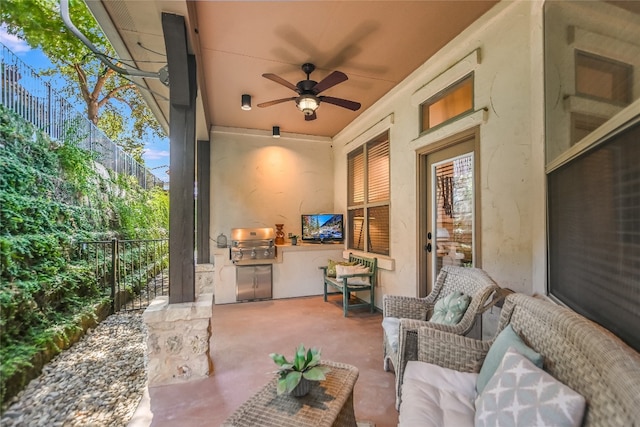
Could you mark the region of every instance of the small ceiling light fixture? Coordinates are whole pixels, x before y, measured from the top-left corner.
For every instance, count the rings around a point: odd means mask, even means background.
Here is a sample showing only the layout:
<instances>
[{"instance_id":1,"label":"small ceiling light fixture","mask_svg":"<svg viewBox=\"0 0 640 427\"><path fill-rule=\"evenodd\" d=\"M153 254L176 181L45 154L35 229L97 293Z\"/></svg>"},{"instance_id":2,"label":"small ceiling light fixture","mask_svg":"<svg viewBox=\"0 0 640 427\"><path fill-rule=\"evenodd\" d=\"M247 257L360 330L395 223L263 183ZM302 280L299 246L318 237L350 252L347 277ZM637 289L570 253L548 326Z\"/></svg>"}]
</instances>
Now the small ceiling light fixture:
<instances>
[{"instance_id":1,"label":"small ceiling light fixture","mask_svg":"<svg viewBox=\"0 0 640 427\"><path fill-rule=\"evenodd\" d=\"M241 98L242 99L241 104L241 109L246 111L251 110L251 95L247 94L243 94Z\"/></svg>"},{"instance_id":2,"label":"small ceiling light fixture","mask_svg":"<svg viewBox=\"0 0 640 427\"><path fill-rule=\"evenodd\" d=\"M272 130L272 134L273 138L280 138L280 127L278 126L273 126Z\"/></svg>"},{"instance_id":3,"label":"small ceiling light fixture","mask_svg":"<svg viewBox=\"0 0 640 427\"><path fill-rule=\"evenodd\" d=\"M296 100L297 107L305 114L303 115L309 116L313 115L315 111L319 105L319 98L311 94L304 94L299 97Z\"/></svg>"}]
</instances>

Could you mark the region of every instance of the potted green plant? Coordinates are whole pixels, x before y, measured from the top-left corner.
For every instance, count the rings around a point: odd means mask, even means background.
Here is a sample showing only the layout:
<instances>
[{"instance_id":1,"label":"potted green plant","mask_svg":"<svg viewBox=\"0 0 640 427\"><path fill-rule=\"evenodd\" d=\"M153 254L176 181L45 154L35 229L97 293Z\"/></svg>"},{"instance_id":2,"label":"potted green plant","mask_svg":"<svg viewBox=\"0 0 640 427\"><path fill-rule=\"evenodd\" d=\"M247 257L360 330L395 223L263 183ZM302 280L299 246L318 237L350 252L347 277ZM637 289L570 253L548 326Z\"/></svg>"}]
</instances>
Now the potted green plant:
<instances>
[{"instance_id":1,"label":"potted green plant","mask_svg":"<svg viewBox=\"0 0 640 427\"><path fill-rule=\"evenodd\" d=\"M279 367L277 372L279 376L277 383L277 394L288 393L298 397L306 395L310 391L311 381L320 381L326 379L325 375L330 369L325 366L319 366L321 353L320 349L311 348L306 350L303 344L300 344L296 350L295 356L291 362L287 361L284 355L276 353L271 353L270 356Z\"/></svg>"},{"instance_id":2,"label":"potted green plant","mask_svg":"<svg viewBox=\"0 0 640 427\"><path fill-rule=\"evenodd\" d=\"M292 245L297 245L298 240L299 236L297 235L292 235L290 236L291 242Z\"/></svg>"}]
</instances>

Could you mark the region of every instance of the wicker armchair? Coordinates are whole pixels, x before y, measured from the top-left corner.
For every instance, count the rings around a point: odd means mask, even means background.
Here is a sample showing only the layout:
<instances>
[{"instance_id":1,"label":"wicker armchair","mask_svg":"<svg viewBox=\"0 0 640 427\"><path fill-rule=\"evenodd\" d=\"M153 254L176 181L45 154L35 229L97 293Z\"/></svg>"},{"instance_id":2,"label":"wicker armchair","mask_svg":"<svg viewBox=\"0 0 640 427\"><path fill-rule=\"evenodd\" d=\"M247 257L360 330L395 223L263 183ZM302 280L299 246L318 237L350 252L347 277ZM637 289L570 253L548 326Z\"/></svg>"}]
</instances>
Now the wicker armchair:
<instances>
[{"instance_id":1,"label":"wicker armchair","mask_svg":"<svg viewBox=\"0 0 640 427\"><path fill-rule=\"evenodd\" d=\"M500 291L500 287L481 269L452 266L444 266L438 276L432 292L426 298L420 298L391 295L383 295L383 318L390 317L400 319L397 351L393 342L396 337L390 337L385 330L383 335L384 347L384 368L387 372L392 366L396 374L396 381L399 393L399 381L402 377L404 368L408 360L417 360L417 331L419 327L426 326L460 335L468 333L472 328L476 320L476 316L484 311L489 304L486 304L491 295ZM437 301L455 291L471 296L471 301L464 315L458 324L451 325L429 322L433 309Z\"/></svg>"},{"instance_id":2,"label":"wicker armchair","mask_svg":"<svg viewBox=\"0 0 640 427\"><path fill-rule=\"evenodd\" d=\"M637 401L640 394L640 354L607 330L571 310L548 301L522 294L515 293L506 297L501 313L498 329L498 333L508 325L532 348L544 357L544 370L558 380L586 398L586 410L582 426L640 426L640 406ZM418 360L463 372L479 372L490 346L494 342L477 340L428 327L420 327L418 331Z\"/></svg>"}]
</instances>

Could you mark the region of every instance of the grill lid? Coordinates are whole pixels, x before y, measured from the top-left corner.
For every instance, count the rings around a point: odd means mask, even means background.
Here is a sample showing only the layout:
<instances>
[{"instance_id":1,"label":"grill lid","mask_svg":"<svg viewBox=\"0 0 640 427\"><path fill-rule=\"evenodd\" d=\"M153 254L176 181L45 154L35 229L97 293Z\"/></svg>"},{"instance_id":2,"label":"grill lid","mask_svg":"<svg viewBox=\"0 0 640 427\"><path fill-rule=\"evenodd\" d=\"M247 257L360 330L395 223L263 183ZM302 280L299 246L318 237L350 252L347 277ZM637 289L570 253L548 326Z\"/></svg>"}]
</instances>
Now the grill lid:
<instances>
[{"instance_id":1,"label":"grill lid","mask_svg":"<svg viewBox=\"0 0 640 427\"><path fill-rule=\"evenodd\" d=\"M271 240L275 239L275 233L273 228L233 228L231 231L231 240L234 242L241 242L267 240Z\"/></svg>"},{"instance_id":2,"label":"grill lid","mask_svg":"<svg viewBox=\"0 0 640 427\"><path fill-rule=\"evenodd\" d=\"M276 249L274 240L275 234L273 228L235 228L231 230L231 237L232 241L231 248L231 258L233 262L237 264L250 263L264 263L268 262L276 257Z\"/></svg>"}]
</instances>

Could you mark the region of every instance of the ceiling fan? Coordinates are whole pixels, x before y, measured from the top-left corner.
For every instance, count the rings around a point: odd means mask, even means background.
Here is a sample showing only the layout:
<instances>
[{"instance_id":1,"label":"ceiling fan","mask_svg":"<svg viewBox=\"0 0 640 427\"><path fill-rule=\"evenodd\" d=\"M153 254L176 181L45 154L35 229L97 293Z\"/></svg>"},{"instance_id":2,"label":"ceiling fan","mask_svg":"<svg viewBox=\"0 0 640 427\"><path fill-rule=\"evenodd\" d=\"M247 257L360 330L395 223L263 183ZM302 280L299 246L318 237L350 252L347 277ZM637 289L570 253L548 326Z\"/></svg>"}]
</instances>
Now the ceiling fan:
<instances>
[{"instance_id":1,"label":"ceiling fan","mask_svg":"<svg viewBox=\"0 0 640 427\"><path fill-rule=\"evenodd\" d=\"M310 79L310 75L316 68L314 64L306 63L301 66L302 71L306 74L306 80L301 80L295 85L274 74L268 73L261 75L298 93L298 96L274 100L258 104L258 107L267 107L288 101L294 100L298 108L304 113L306 122L317 119L316 110L321 102L325 102L355 111L361 107L360 103L340 98L328 96L319 96L320 93L348 79L346 75L339 71L334 71L321 81L317 82Z\"/></svg>"}]
</instances>

